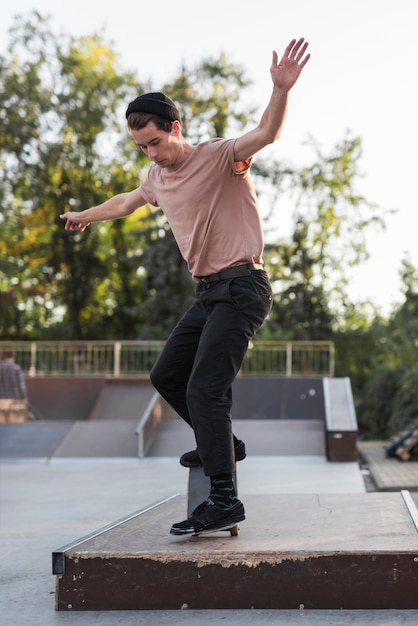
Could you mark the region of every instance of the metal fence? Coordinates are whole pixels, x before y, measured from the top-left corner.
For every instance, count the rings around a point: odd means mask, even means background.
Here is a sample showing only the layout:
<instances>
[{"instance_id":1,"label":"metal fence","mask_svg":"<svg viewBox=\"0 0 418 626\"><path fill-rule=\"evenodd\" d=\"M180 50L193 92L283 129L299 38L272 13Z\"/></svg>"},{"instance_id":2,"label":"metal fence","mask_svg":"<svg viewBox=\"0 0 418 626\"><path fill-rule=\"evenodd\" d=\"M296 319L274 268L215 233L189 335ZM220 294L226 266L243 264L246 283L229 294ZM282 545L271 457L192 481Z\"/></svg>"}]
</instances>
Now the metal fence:
<instances>
[{"instance_id":1,"label":"metal fence","mask_svg":"<svg viewBox=\"0 0 418 626\"><path fill-rule=\"evenodd\" d=\"M6 349L14 350L16 360L28 376L99 375L107 375L117 377L147 375L158 357L164 345L164 341L60 341L8 342L0 341L0 352ZM303 342L255 341L250 343L240 374L277 375L285 375L290 376L303 375L334 376L334 342L322 341Z\"/></svg>"}]
</instances>

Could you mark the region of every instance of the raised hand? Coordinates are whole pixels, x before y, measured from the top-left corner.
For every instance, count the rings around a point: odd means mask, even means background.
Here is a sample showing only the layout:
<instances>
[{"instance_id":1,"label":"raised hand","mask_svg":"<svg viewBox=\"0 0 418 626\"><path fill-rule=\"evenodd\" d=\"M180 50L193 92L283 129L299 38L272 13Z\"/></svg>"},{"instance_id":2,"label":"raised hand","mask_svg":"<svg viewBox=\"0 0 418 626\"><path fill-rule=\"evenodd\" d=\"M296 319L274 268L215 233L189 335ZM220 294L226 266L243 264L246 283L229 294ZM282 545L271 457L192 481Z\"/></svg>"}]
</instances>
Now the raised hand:
<instances>
[{"instance_id":1,"label":"raised hand","mask_svg":"<svg viewBox=\"0 0 418 626\"><path fill-rule=\"evenodd\" d=\"M298 40L293 39L286 48L284 53L279 63L277 52L273 50L272 64L270 70L271 75L274 85L287 91L295 84L302 70L310 58L310 54L305 54L309 43L305 41L303 37Z\"/></svg>"}]
</instances>

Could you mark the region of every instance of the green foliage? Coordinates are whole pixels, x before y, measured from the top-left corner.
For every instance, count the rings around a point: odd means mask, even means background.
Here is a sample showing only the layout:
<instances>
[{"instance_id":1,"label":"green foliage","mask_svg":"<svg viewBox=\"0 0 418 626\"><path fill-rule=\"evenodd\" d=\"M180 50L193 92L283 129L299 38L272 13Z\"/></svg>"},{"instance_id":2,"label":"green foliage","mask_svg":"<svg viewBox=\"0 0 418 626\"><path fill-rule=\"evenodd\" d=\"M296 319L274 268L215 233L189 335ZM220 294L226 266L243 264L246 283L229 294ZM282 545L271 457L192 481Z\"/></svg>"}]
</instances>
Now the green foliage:
<instances>
[{"instance_id":1,"label":"green foliage","mask_svg":"<svg viewBox=\"0 0 418 626\"><path fill-rule=\"evenodd\" d=\"M276 186L290 194L295 203L293 236L290 241L267 243L265 251L265 261L272 279L276 296L273 309L265 328L265 337L281 339L333 339L333 333L338 331L347 306L346 288L348 283L347 268L362 262L368 256L364 240L369 227L383 226L382 218L376 212L376 208L354 190L359 177L358 164L361 154L361 143L359 138L348 138L333 149L330 155L323 155L315 145L315 161L300 170L274 165L272 170ZM256 171L264 179L268 178L268 168L262 166Z\"/></svg>"},{"instance_id":2,"label":"green foliage","mask_svg":"<svg viewBox=\"0 0 418 626\"><path fill-rule=\"evenodd\" d=\"M266 324L263 336L280 340L322 340L329 339L332 334L332 326L334 317L329 308L327 297L321 284L315 284L313 278L315 265L318 261L311 252L306 225L303 220L299 220L295 228L291 244L267 245L265 252L266 264L270 269L274 286L280 285L282 289L275 297L272 311ZM275 272L270 268L275 265Z\"/></svg>"},{"instance_id":3,"label":"green foliage","mask_svg":"<svg viewBox=\"0 0 418 626\"><path fill-rule=\"evenodd\" d=\"M403 367L399 367L392 369L386 369L379 374L374 376L370 383L366 385L365 392L359 407L359 427L364 436L371 438L388 440L413 424L417 424L418 416L418 369L410 370Z\"/></svg>"},{"instance_id":4,"label":"green foliage","mask_svg":"<svg viewBox=\"0 0 418 626\"><path fill-rule=\"evenodd\" d=\"M12 32L12 42L8 57L2 60L0 76L3 110L8 110L8 116L2 120L1 160L6 164L2 174L3 199L2 228L7 235L1 242L2 266L1 288L10 303L7 327L1 329L5 337L28 338L45 336L46 328L55 326L61 315L68 335L73 338L88 337L98 324L86 324L85 313L90 303L97 303L99 286L108 274L109 266L105 252L109 247L109 227L98 237L98 230L93 228L84 233L65 234L59 216L70 207L75 210L101 203L112 190L102 180L103 165L97 149L104 132L118 133L119 129L113 114L118 103L134 85L132 77L118 68L114 54L98 36L76 40L66 37L56 37L49 29L46 20L35 14L29 23L18 20ZM98 305L99 314L104 314L104 302Z\"/></svg>"},{"instance_id":5,"label":"green foliage","mask_svg":"<svg viewBox=\"0 0 418 626\"><path fill-rule=\"evenodd\" d=\"M393 401L392 422L392 428L394 433L398 433L403 429L412 425L418 426L418 368L406 370L401 382L400 387Z\"/></svg>"},{"instance_id":6,"label":"green foliage","mask_svg":"<svg viewBox=\"0 0 418 626\"><path fill-rule=\"evenodd\" d=\"M48 20L34 12L28 21L17 17L7 55L0 59L0 105L1 135L0 160L3 166L0 182L2 240L0 244L0 334L2 338L31 339L64 338L160 338L166 336L193 296L193 284L161 212L145 207L126 220L116 223L93 224L83 233L67 233L58 215L69 209L79 210L99 204L113 195L138 186L149 165L127 133L124 116L125 105L138 94L154 87L139 85L133 75L120 68L117 56L100 36L76 38L54 33ZM248 120L247 114L235 110L240 88L247 85L242 69L228 64L223 54L217 59L205 59L193 69L183 68L179 78L163 89L179 102L184 113L185 131L192 142L225 133L230 120L240 125Z\"/></svg>"},{"instance_id":7,"label":"green foliage","mask_svg":"<svg viewBox=\"0 0 418 626\"><path fill-rule=\"evenodd\" d=\"M302 220L306 233L306 241L310 254L315 260L312 270L314 279L321 283L332 301L335 310L341 307L346 296L345 291L348 282L347 273L348 268L358 265L368 258L366 238L370 228L383 228L382 210L368 201L355 190L361 176L359 166L362 148L360 137L348 137L343 141L336 145L329 155L324 155L314 143L315 160L312 164L297 171L293 177L293 185L296 208L296 222Z\"/></svg>"},{"instance_id":8,"label":"green foliage","mask_svg":"<svg viewBox=\"0 0 418 626\"><path fill-rule=\"evenodd\" d=\"M178 251L177 245L165 219L161 217L161 226L158 233L158 245L153 245L157 235L154 229L147 232L148 245L144 249L142 260L144 266L150 268L144 281L146 296L137 309L137 313L143 321L142 328L137 338L144 339L166 339L181 315L191 304L194 298L195 285L184 261Z\"/></svg>"},{"instance_id":9,"label":"green foliage","mask_svg":"<svg viewBox=\"0 0 418 626\"><path fill-rule=\"evenodd\" d=\"M398 368L391 370L386 370L375 376L365 388L365 392L359 406L358 417L360 431L372 438L387 439L394 434L391 424L393 403L401 386L401 382L406 370L402 368Z\"/></svg>"},{"instance_id":10,"label":"green foliage","mask_svg":"<svg viewBox=\"0 0 418 626\"><path fill-rule=\"evenodd\" d=\"M334 336L337 357L336 375L350 376L357 405L357 413L360 431L364 436L385 439L394 435L418 418L418 326L418 273L406 259L403 265L402 277L404 284L405 301L386 320L376 314L366 322L366 313L360 314L357 310L357 317L352 313L349 323Z\"/></svg>"},{"instance_id":11,"label":"green foliage","mask_svg":"<svg viewBox=\"0 0 418 626\"><path fill-rule=\"evenodd\" d=\"M396 366L402 366L414 368L418 362L418 269L414 268L409 260L404 259L401 271L401 277L403 284L403 290L405 298L404 302L393 311L389 318L387 340L385 348L385 360L389 365Z\"/></svg>"},{"instance_id":12,"label":"green foliage","mask_svg":"<svg viewBox=\"0 0 418 626\"><path fill-rule=\"evenodd\" d=\"M183 67L178 77L173 81L164 85L163 90L179 104L182 115L182 131L192 145L216 137L226 137L231 126L240 130L250 122L255 110L247 107L240 111L237 107L240 100L240 92L252 83L246 78L242 67L229 64L225 56L222 52L218 59L211 58L204 59L194 67L190 68Z\"/></svg>"}]
</instances>

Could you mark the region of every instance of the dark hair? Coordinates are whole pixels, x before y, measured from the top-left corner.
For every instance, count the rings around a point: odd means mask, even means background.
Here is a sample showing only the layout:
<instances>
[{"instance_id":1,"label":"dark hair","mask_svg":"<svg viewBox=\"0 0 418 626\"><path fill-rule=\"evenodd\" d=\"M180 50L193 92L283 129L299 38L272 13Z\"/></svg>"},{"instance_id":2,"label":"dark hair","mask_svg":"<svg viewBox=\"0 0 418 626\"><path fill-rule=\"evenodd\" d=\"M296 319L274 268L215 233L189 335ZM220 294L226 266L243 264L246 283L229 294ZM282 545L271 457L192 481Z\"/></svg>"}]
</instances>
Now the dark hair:
<instances>
[{"instance_id":1,"label":"dark hair","mask_svg":"<svg viewBox=\"0 0 418 626\"><path fill-rule=\"evenodd\" d=\"M1 355L1 360L3 360L16 357L15 356L15 354L13 350L11 349L4 349Z\"/></svg>"},{"instance_id":2,"label":"dark hair","mask_svg":"<svg viewBox=\"0 0 418 626\"><path fill-rule=\"evenodd\" d=\"M127 118L128 128L134 130L141 130L151 122L154 122L155 126L160 130L166 131L167 133L171 133L172 122L157 115L151 113L137 112L131 112Z\"/></svg>"}]
</instances>

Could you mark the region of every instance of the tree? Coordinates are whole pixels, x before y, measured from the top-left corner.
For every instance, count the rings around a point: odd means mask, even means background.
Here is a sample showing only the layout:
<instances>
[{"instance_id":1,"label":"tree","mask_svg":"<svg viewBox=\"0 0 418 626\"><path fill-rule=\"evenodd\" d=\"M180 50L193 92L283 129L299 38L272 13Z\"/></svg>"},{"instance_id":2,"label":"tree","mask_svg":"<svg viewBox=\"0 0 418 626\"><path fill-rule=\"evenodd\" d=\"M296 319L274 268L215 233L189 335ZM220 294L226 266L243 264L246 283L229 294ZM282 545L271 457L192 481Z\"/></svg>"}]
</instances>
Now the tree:
<instances>
[{"instance_id":1,"label":"tree","mask_svg":"<svg viewBox=\"0 0 418 626\"><path fill-rule=\"evenodd\" d=\"M383 218L376 211L376 207L354 190L359 176L359 162L361 155L361 139L347 137L343 142L336 145L330 155L325 155L314 145L315 160L310 165L300 169L276 165L272 169L279 195L287 192L294 201L294 231L291 241L268 242L265 257L276 295L274 307L264 333L279 338L308 339L330 339L344 319L345 309L349 304L346 294L348 278L347 269L364 261L368 256L365 240L369 227L383 227ZM268 170L259 167L258 172L265 180L268 176Z\"/></svg>"},{"instance_id":2,"label":"tree","mask_svg":"<svg viewBox=\"0 0 418 626\"><path fill-rule=\"evenodd\" d=\"M344 289L347 283L347 268L357 265L368 258L366 236L368 229L372 226L380 228L384 226L381 210L356 191L356 185L360 176L359 166L362 150L360 137L348 138L337 144L329 156L323 155L320 149L314 144L316 159L310 166L297 171L294 186L296 193L296 214L305 221L308 231L310 247L315 253L318 260L315 276L333 295L337 301L338 295L344 296Z\"/></svg>"},{"instance_id":3,"label":"tree","mask_svg":"<svg viewBox=\"0 0 418 626\"><path fill-rule=\"evenodd\" d=\"M356 401L359 428L363 436L382 439L388 439L418 419L418 401L417 397L418 381L418 278L417 271L406 258L401 273L403 281L404 302L395 309L388 319L384 319L375 311L361 313L352 307L350 320L346 315L346 324L334 336L337 358L337 374L350 376Z\"/></svg>"},{"instance_id":4,"label":"tree","mask_svg":"<svg viewBox=\"0 0 418 626\"><path fill-rule=\"evenodd\" d=\"M229 64L225 56L222 52L218 59L210 57L202 59L199 63L191 67L183 66L178 77L163 87L163 91L179 104L182 115L182 132L188 139L193 144L216 137L225 137L229 131L242 130L253 118L256 108L247 106L243 109L238 109L237 104L240 100L240 93L251 85L251 81L246 77L243 67Z\"/></svg>"},{"instance_id":5,"label":"tree","mask_svg":"<svg viewBox=\"0 0 418 626\"><path fill-rule=\"evenodd\" d=\"M400 273L403 285L402 290L404 294L404 302L393 311L389 318L388 326L386 363L389 365L394 366L402 366L410 368L415 368L418 362L418 271L406 257L403 261Z\"/></svg>"},{"instance_id":6,"label":"tree","mask_svg":"<svg viewBox=\"0 0 418 626\"><path fill-rule=\"evenodd\" d=\"M146 206L121 222L94 224L83 233L65 233L58 216L70 207L74 210L96 205L115 194L138 186L149 165L118 121L124 121L123 105L142 91L153 90L151 85L140 86L133 75L120 69L116 55L99 35L77 39L53 33L48 20L35 13L28 22L18 18L12 31L8 55L0 60L1 110L9 113L1 118L2 134L0 158L4 166L1 183L3 241L0 250L0 288L2 295L3 326L0 331L4 338L122 338L166 336L191 298L191 281L161 211ZM219 59L206 59L192 69L182 68L179 78L163 89L182 105L186 129L192 142L224 133L230 120L240 124L247 121L247 115L231 108L237 102L239 89L247 84L242 69L227 64L222 54Z\"/></svg>"},{"instance_id":7,"label":"tree","mask_svg":"<svg viewBox=\"0 0 418 626\"><path fill-rule=\"evenodd\" d=\"M282 340L325 340L331 337L334 317L330 310L322 284L316 284L313 280L315 265L318 261L309 249L308 239L308 230L305 222L300 218L296 224L291 243L287 244L282 242L278 245L270 244L266 245L266 257L268 266L275 265L275 283L281 285L281 291L276 294L271 315L267 321L264 336L276 337Z\"/></svg>"},{"instance_id":8,"label":"tree","mask_svg":"<svg viewBox=\"0 0 418 626\"><path fill-rule=\"evenodd\" d=\"M19 19L13 29L8 59L2 59L0 76L1 84L1 109L9 112L2 120L1 160L4 165L2 177L2 226L7 237L2 243L3 288L14 304L15 321L6 331L8 335L23 338L36 337L43 334L43 329L58 319L57 310L64 309L63 329L67 337L80 338L89 336L94 327L85 314L89 302L97 304L101 315L105 314L106 300L98 298L100 285L108 274L109 229L105 227L102 232L94 228L83 234L65 235L58 215L71 207L75 210L100 203L111 192L110 187L122 186L123 168L108 170L98 152L101 138L120 132L114 114L121 99L138 86L131 75L120 71L115 55L98 35L77 40L65 36L55 37L49 29L48 21L35 13L31 21L27 23Z\"/></svg>"}]
</instances>

